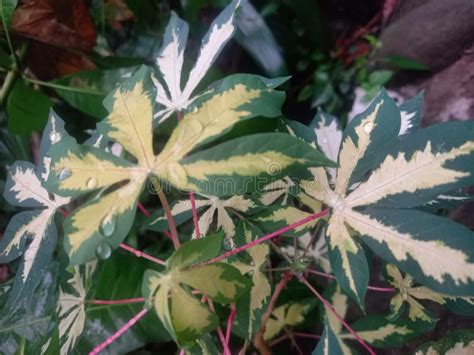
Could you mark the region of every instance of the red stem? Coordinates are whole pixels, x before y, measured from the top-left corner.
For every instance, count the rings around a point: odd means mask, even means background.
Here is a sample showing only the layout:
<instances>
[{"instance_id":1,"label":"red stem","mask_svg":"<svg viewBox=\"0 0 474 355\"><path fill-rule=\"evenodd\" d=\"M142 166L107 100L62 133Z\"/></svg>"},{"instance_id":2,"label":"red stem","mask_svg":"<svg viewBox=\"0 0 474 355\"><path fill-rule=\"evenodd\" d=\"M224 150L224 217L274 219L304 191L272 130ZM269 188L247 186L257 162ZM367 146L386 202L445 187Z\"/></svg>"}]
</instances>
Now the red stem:
<instances>
[{"instance_id":1,"label":"red stem","mask_svg":"<svg viewBox=\"0 0 474 355\"><path fill-rule=\"evenodd\" d=\"M225 337L221 327L219 326L218 326L216 331L218 335L220 341L223 348L223 354L226 355L231 355L231 354L230 350L226 341L226 337ZM207 301L210 309L215 313L215 308L213 303L211 299L207 298ZM202 302L206 299L202 299L201 302Z\"/></svg>"},{"instance_id":2,"label":"red stem","mask_svg":"<svg viewBox=\"0 0 474 355\"><path fill-rule=\"evenodd\" d=\"M339 321L358 341L371 355L375 355L375 353L370 347L349 325L337 312L335 309L303 276L298 276L299 281L306 285L323 304L326 308L330 310Z\"/></svg>"},{"instance_id":3,"label":"red stem","mask_svg":"<svg viewBox=\"0 0 474 355\"><path fill-rule=\"evenodd\" d=\"M226 332L225 340L228 347L229 343L231 334L231 332L233 326L233 322L235 318L236 314L236 310L234 305L231 305L231 310L228 318Z\"/></svg>"},{"instance_id":4,"label":"red stem","mask_svg":"<svg viewBox=\"0 0 474 355\"><path fill-rule=\"evenodd\" d=\"M148 310L147 309L143 309L136 315L132 318L115 333L104 341L104 342L95 347L89 354L90 355L95 355L97 354L113 342L132 326L141 318L146 314Z\"/></svg>"},{"instance_id":5,"label":"red stem","mask_svg":"<svg viewBox=\"0 0 474 355\"><path fill-rule=\"evenodd\" d=\"M193 219L194 227L195 229L196 237L200 239L201 235L199 227L198 215L195 201L194 194L193 192L189 192L189 199L191 204Z\"/></svg>"},{"instance_id":6,"label":"red stem","mask_svg":"<svg viewBox=\"0 0 474 355\"><path fill-rule=\"evenodd\" d=\"M307 338L316 339L320 339L321 337L320 335L312 334L307 333L293 332L293 335L297 337Z\"/></svg>"},{"instance_id":7,"label":"red stem","mask_svg":"<svg viewBox=\"0 0 474 355\"><path fill-rule=\"evenodd\" d=\"M151 218L151 214L139 201L138 206L138 208L143 214L144 215L149 218L150 216Z\"/></svg>"},{"instance_id":8,"label":"red stem","mask_svg":"<svg viewBox=\"0 0 474 355\"><path fill-rule=\"evenodd\" d=\"M381 287L371 286L367 286L367 289L375 291L384 292L395 292L396 290L395 288L391 287ZM316 275L325 277L331 279L335 280L337 278L333 275L322 272L310 269L309 269L304 270L308 272L308 273Z\"/></svg>"},{"instance_id":9,"label":"red stem","mask_svg":"<svg viewBox=\"0 0 474 355\"><path fill-rule=\"evenodd\" d=\"M113 300L85 300L85 303L95 304L102 305L111 305L128 304L145 302L145 298L129 298L131 299Z\"/></svg>"},{"instance_id":10,"label":"red stem","mask_svg":"<svg viewBox=\"0 0 474 355\"><path fill-rule=\"evenodd\" d=\"M266 235L242 246L235 249L229 251L219 256L209 260L202 265L206 265L214 263L222 260L241 252L254 246L276 237L300 226L308 223L316 219L324 216L329 213L329 209L326 209L318 213L313 214L301 220L296 222L276 231Z\"/></svg>"},{"instance_id":11,"label":"red stem","mask_svg":"<svg viewBox=\"0 0 474 355\"><path fill-rule=\"evenodd\" d=\"M137 257L141 257L149 260L155 263L162 265L166 265L166 263L165 261L154 257L150 255L138 250L131 247L121 242L119 246L123 249L128 251L132 253Z\"/></svg>"}]
</instances>

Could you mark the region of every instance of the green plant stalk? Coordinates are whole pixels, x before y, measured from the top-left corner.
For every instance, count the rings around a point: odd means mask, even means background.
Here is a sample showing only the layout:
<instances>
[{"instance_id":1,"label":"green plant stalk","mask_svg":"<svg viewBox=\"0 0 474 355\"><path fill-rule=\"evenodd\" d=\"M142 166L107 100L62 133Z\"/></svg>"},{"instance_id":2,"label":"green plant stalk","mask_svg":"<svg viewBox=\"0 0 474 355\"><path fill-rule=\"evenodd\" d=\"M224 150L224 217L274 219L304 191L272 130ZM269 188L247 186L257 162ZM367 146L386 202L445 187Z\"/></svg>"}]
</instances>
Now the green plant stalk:
<instances>
[{"instance_id":1,"label":"green plant stalk","mask_svg":"<svg viewBox=\"0 0 474 355\"><path fill-rule=\"evenodd\" d=\"M17 77L18 73L17 69L13 69L9 71L8 70L7 76L6 76L0 91L0 106L4 106L5 101Z\"/></svg>"}]
</instances>

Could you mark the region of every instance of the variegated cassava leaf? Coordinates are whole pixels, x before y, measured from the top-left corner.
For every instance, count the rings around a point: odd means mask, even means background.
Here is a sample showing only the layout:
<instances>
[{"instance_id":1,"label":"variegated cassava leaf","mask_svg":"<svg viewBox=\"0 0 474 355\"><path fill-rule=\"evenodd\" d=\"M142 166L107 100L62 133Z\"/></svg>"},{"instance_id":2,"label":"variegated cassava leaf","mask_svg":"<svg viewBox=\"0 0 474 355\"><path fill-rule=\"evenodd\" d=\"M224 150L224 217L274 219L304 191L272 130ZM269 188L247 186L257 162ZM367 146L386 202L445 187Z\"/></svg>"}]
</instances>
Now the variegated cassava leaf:
<instances>
[{"instance_id":1,"label":"variegated cassava leaf","mask_svg":"<svg viewBox=\"0 0 474 355\"><path fill-rule=\"evenodd\" d=\"M222 234L193 240L184 244L168 261L166 270L162 272L147 270L144 276L142 292L147 301L147 307L153 307L167 330L176 342L180 344L189 344L218 326L218 319L216 314L212 312L191 293L189 288L199 290L208 297L220 303L225 304L236 301L242 293L249 289L250 283L235 267L222 263L216 263L208 265L195 265L205 260L217 256L220 251L222 242Z\"/></svg>"},{"instance_id":2,"label":"variegated cassava leaf","mask_svg":"<svg viewBox=\"0 0 474 355\"><path fill-rule=\"evenodd\" d=\"M382 315L370 315L360 319L350 325L353 330L365 341L374 347L381 348L399 347L416 338L430 331L434 328L435 323L431 323L422 321L413 321L406 319L400 319L396 321L391 321ZM345 330L339 337L344 340L354 339L354 336Z\"/></svg>"},{"instance_id":3,"label":"variegated cassava leaf","mask_svg":"<svg viewBox=\"0 0 474 355\"><path fill-rule=\"evenodd\" d=\"M402 135L414 132L415 131L420 128L421 124L422 115L423 107L423 99L425 93L421 92L414 97L404 102L399 106L400 110L401 118L401 123L399 135Z\"/></svg>"},{"instance_id":4,"label":"variegated cassava leaf","mask_svg":"<svg viewBox=\"0 0 474 355\"><path fill-rule=\"evenodd\" d=\"M56 245L57 234L54 217L60 207L69 203L69 199L54 194L50 195L44 186L40 174L46 175L49 168L49 161L47 156L43 154L46 147L58 143L62 138L57 128L62 128L62 121L52 112L42 138L40 164L36 167L30 162L20 161L13 164L8 171L8 175L3 196L12 205L25 208L34 208L28 211L21 212L12 217L6 229L0 244L0 263L6 263L21 256L22 260L18 269L5 309L8 309L18 303L21 298L31 295L51 261L52 254Z\"/></svg>"},{"instance_id":5,"label":"variegated cassava leaf","mask_svg":"<svg viewBox=\"0 0 474 355\"><path fill-rule=\"evenodd\" d=\"M231 265L235 267L244 275L250 275L253 284L249 292L241 296L236 303L236 322L235 329L239 331L245 338L251 340L260 327L261 320L271 293L272 288L269 280L262 270L266 265L270 250L267 245L261 244L248 249L244 257L231 262ZM237 228L237 235L236 239L242 238L244 243L238 243L239 245L251 242L263 233L257 228L242 221Z\"/></svg>"},{"instance_id":6,"label":"variegated cassava leaf","mask_svg":"<svg viewBox=\"0 0 474 355\"><path fill-rule=\"evenodd\" d=\"M408 306L408 318L413 321L420 321L431 322L435 321L423 305L418 302L421 300L428 300L443 305L450 302L464 302L467 308L473 308L474 298L470 297L456 297L450 296L436 292L424 286L415 286L413 278L408 274L402 276L401 272L393 265L387 265L386 270L387 278L390 284L398 290L397 294L390 301L391 314L390 319L397 319L402 312L404 304Z\"/></svg>"},{"instance_id":7,"label":"variegated cassava leaf","mask_svg":"<svg viewBox=\"0 0 474 355\"><path fill-rule=\"evenodd\" d=\"M235 237L235 225L231 215L233 210L239 213L246 213L256 205L252 200L240 195L233 196L229 198L224 199L214 196L209 196L201 195L205 199L197 198L195 201L195 206L198 211L206 210L198 219L199 228L201 235L207 235L216 214L217 214L217 230L222 229L228 239ZM171 212L176 221L175 224L179 225L192 218L192 208L190 200L183 200L175 203L171 208ZM146 227L148 229L160 231L170 230L164 211L161 210ZM197 237L194 230L193 238Z\"/></svg>"},{"instance_id":8,"label":"variegated cassava leaf","mask_svg":"<svg viewBox=\"0 0 474 355\"><path fill-rule=\"evenodd\" d=\"M312 353L314 355L331 355L335 354L340 355L347 355L352 354L351 349L341 340L339 338L338 334L336 334L329 324L325 321L323 332L318 342L317 346Z\"/></svg>"},{"instance_id":9,"label":"variegated cassava leaf","mask_svg":"<svg viewBox=\"0 0 474 355\"><path fill-rule=\"evenodd\" d=\"M286 326L296 326L304 322L305 316L310 310L312 306L311 302L295 302L293 303L287 303L275 308L267 321L265 330L264 335L264 340L269 340L273 338L279 334Z\"/></svg>"},{"instance_id":10,"label":"variegated cassava leaf","mask_svg":"<svg viewBox=\"0 0 474 355\"><path fill-rule=\"evenodd\" d=\"M450 332L440 340L424 344L416 350L415 355L439 355L443 354L448 355L468 355L473 353L474 347L474 331L471 329L460 329Z\"/></svg>"},{"instance_id":11,"label":"variegated cassava leaf","mask_svg":"<svg viewBox=\"0 0 474 355\"><path fill-rule=\"evenodd\" d=\"M191 96L204 76L211 66L224 46L233 35L235 30L234 21L237 9L240 7L242 0L233 0L212 23L208 32L202 40L200 53L183 89L181 89L181 85L182 69L184 57L183 57L188 35L188 25L173 12L171 18L166 28L162 47L156 59L157 66L161 74L164 83L161 83L158 79L154 78L154 83L157 89L156 102L163 107L155 116L160 121L164 121L175 111L186 110L194 100Z\"/></svg>"},{"instance_id":12,"label":"variegated cassava leaf","mask_svg":"<svg viewBox=\"0 0 474 355\"><path fill-rule=\"evenodd\" d=\"M71 290L61 288L59 297L57 310L59 323L58 327L59 329L60 351L60 355L72 353L78 338L81 335L84 328L86 317L85 305L84 301L87 293L88 285L96 267L97 262L93 261L81 266L74 267L74 273L72 277L68 282L68 285Z\"/></svg>"},{"instance_id":13,"label":"variegated cassava leaf","mask_svg":"<svg viewBox=\"0 0 474 355\"><path fill-rule=\"evenodd\" d=\"M266 191L260 196L260 201L263 205L267 206L271 205L278 200L281 199L281 204L286 205L289 197L291 188L295 187L296 185L288 175L282 179L273 182L263 187L263 191Z\"/></svg>"},{"instance_id":14,"label":"variegated cassava leaf","mask_svg":"<svg viewBox=\"0 0 474 355\"><path fill-rule=\"evenodd\" d=\"M321 169L311 169L315 181L302 183L308 194L329 206L333 211L326 231L332 268L343 289L360 302L363 298L367 283L367 269L363 251L352 234L359 234L364 242L378 254L390 262L407 271L417 280L436 291L461 296L474 294L473 280L474 262L474 243L471 232L466 228L446 219L415 210L408 210L404 208L420 206L443 193L472 183L474 140L474 126L470 123L451 123L435 126L406 135L395 141L379 130L388 118L380 114L389 110L384 108L386 99L383 95L371 105L368 113L353 120L344 135L339 157L339 164L334 191L330 186L325 171ZM348 190L351 185L369 168L367 156L372 156L375 168L367 180ZM382 139L390 140L392 147L386 148ZM374 154L371 149L378 149ZM438 226L434 231L432 225Z\"/></svg>"},{"instance_id":15,"label":"variegated cassava leaf","mask_svg":"<svg viewBox=\"0 0 474 355\"><path fill-rule=\"evenodd\" d=\"M267 87L266 81L257 76L247 75L225 79L215 94L208 95L201 100L199 112L187 113L174 131L160 154L155 156L152 145L153 134L152 125L154 92L150 84L149 72L144 66L130 78L125 81L104 101L110 115L97 125L98 131L106 140L118 143L136 159L135 163L93 146L77 144L73 138L64 139L49 150L49 155L53 161L47 183L51 190L74 198L99 189L108 189L102 195L85 203L66 219L64 227L67 235L64 243L72 265L84 263L97 257L109 257L112 248L118 247L130 230L139 196L148 178L153 175L181 189L207 192L208 188L220 185L205 174L233 174L230 181L238 187L250 174L254 179L256 174L267 173L268 164L275 163L287 168L294 168L309 162L315 164L315 152L305 146L290 147L294 141L286 142L278 147L255 148L259 138L271 139L268 137L243 137L182 159L198 147L221 135L240 120L256 116L277 116L282 102L283 95ZM226 153L226 160L215 156L215 151ZM243 146L249 146L257 151L241 151ZM255 164L249 164L249 155L255 158ZM236 152L227 160L228 151ZM240 169L244 161L250 167ZM244 191L253 187L246 185Z\"/></svg>"}]
</instances>

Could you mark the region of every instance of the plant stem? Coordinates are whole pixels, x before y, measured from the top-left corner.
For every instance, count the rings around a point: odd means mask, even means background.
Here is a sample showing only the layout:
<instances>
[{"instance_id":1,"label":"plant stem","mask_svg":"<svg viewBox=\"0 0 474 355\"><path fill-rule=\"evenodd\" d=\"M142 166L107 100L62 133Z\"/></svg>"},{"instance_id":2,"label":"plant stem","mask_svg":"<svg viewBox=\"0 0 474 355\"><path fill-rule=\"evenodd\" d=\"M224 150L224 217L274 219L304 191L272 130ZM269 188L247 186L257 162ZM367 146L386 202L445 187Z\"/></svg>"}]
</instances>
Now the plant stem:
<instances>
[{"instance_id":1,"label":"plant stem","mask_svg":"<svg viewBox=\"0 0 474 355\"><path fill-rule=\"evenodd\" d=\"M160 184L157 179L152 178L151 181L155 190L157 193L161 203L166 215L169 227L170 227L171 239L173 243L175 249L179 249L181 245L179 240L178 233L176 227L167 198L162 189Z\"/></svg>"},{"instance_id":2,"label":"plant stem","mask_svg":"<svg viewBox=\"0 0 474 355\"><path fill-rule=\"evenodd\" d=\"M270 300L266 311L261 318L261 325L259 330L255 336L253 343L255 347L259 350L260 354L271 354L271 349L265 341L263 337L265 332L266 324L272 313L281 292L285 288L292 276L291 272L287 272L282 275L282 277L280 281L275 288Z\"/></svg>"},{"instance_id":3,"label":"plant stem","mask_svg":"<svg viewBox=\"0 0 474 355\"><path fill-rule=\"evenodd\" d=\"M151 261L158 264L162 265L166 265L166 261L154 257L150 255L131 247L123 243L120 243L119 247L130 252L134 254L135 256L140 258L141 257Z\"/></svg>"},{"instance_id":4,"label":"plant stem","mask_svg":"<svg viewBox=\"0 0 474 355\"><path fill-rule=\"evenodd\" d=\"M361 338L337 312L333 306L309 283L307 279L302 276L295 275L298 277L299 281L306 285L313 293L323 304L326 308L330 310L338 320L357 340L371 355L375 355L375 353L365 341Z\"/></svg>"},{"instance_id":5,"label":"plant stem","mask_svg":"<svg viewBox=\"0 0 474 355\"><path fill-rule=\"evenodd\" d=\"M123 326L115 333L104 341L104 342L95 347L89 354L90 355L95 355L97 354L113 342L132 326L141 318L146 314L148 310L147 309L143 309L136 315L132 318Z\"/></svg>"},{"instance_id":6,"label":"plant stem","mask_svg":"<svg viewBox=\"0 0 474 355\"><path fill-rule=\"evenodd\" d=\"M27 77L27 76L23 75L23 79L28 82L30 83L61 90L70 91L74 92L87 94L99 96L104 96L104 93L97 91L77 87L73 87L54 83L50 82L47 82Z\"/></svg>"},{"instance_id":7,"label":"plant stem","mask_svg":"<svg viewBox=\"0 0 474 355\"><path fill-rule=\"evenodd\" d=\"M115 300L85 300L84 302L89 304L106 305L114 305L125 304L140 303L145 302L145 298L129 298L131 299Z\"/></svg>"},{"instance_id":8,"label":"plant stem","mask_svg":"<svg viewBox=\"0 0 474 355\"><path fill-rule=\"evenodd\" d=\"M231 331L233 326L233 322L235 318L236 314L236 309L234 305L231 305L231 310L228 318L226 332L225 340L228 347L229 343L231 334Z\"/></svg>"},{"instance_id":9,"label":"plant stem","mask_svg":"<svg viewBox=\"0 0 474 355\"><path fill-rule=\"evenodd\" d=\"M329 213L329 209L326 209L318 213L313 214L303 219L285 227L264 236L242 246L235 249L229 251L219 256L209 260L201 265L206 265L214 263L222 260L239 253L254 246L276 237L300 226L308 223L316 219L324 216Z\"/></svg>"},{"instance_id":10,"label":"plant stem","mask_svg":"<svg viewBox=\"0 0 474 355\"><path fill-rule=\"evenodd\" d=\"M137 206L138 206L138 208L143 214L144 215L149 218L151 217L151 213L139 202Z\"/></svg>"},{"instance_id":11,"label":"plant stem","mask_svg":"<svg viewBox=\"0 0 474 355\"><path fill-rule=\"evenodd\" d=\"M226 341L226 337L225 337L221 327L220 328L220 324L217 328L216 332L217 332L219 339L223 348L223 354L226 355L231 355L231 354L230 350ZM207 303L208 303L210 309L215 313L215 308L213 303L211 299L207 298ZM205 302L206 298L204 295L203 298L201 302Z\"/></svg>"},{"instance_id":12,"label":"plant stem","mask_svg":"<svg viewBox=\"0 0 474 355\"><path fill-rule=\"evenodd\" d=\"M13 70L8 71L7 76L6 76L0 91L0 106L4 106L5 101L14 83L18 73L19 72L15 69L11 69Z\"/></svg>"}]
</instances>

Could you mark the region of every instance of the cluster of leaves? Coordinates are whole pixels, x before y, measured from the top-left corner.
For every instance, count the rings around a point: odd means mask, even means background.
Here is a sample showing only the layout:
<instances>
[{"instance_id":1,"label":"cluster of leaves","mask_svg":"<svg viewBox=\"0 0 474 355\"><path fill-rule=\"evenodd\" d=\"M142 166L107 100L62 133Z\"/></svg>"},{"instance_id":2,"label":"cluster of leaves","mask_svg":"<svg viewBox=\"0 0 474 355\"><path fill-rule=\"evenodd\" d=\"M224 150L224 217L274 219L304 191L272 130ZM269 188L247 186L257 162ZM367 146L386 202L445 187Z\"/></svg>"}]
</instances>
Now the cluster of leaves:
<instances>
[{"instance_id":1,"label":"cluster of leaves","mask_svg":"<svg viewBox=\"0 0 474 355\"><path fill-rule=\"evenodd\" d=\"M377 348L398 347L432 329L437 321L422 302L427 299L464 314L474 315L474 232L434 212L470 199L461 189L474 183L474 123L468 122L447 123L420 130L422 99L420 95L399 106L384 91L343 129L340 121L320 109L309 126L283 118L280 110L286 95L277 89L287 78L268 79L252 74L235 74L218 81L199 92L197 88L238 25L239 8L244 14L246 4L233 0L212 23L184 85L182 78L188 24L172 13L153 66L134 67L104 99L104 114L90 109L102 118L88 139L80 145L65 129L64 121L52 110L41 140L37 166L23 160L10 165L3 197L12 205L29 209L13 216L0 242L0 262L16 264L16 277L2 285L0 343L7 352L66 353L90 351L113 334L139 311L151 311L120 338L107 342L111 352L127 352L150 342L174 342L188 353L215 353L220 351L212 332L221 327L230 304L236 320L231 332L242 346L252 341L256 348L274 341L283 332L293 341L293 328L324 328L313 353L355 353L354 336L337 318L351 318L351 327L362 340ZM365 311L372 253L385 262L385 276L392 296L389 314L350 315L351 301ZM311 270L332 279L323 295L335 308L316 307L308 291L289 281L285 295L279 287L291 277L305 281ZM143 229L170 235L174 243L155 237L146 252L167 261L158 264L135 258L118 250L125 242L136 246ZM472 347L472 331L448 334L446 340L421 346L419 354ZM158 193L162 206L145 222L135 215L139 201L153 202ZM269 238L284 235L277 243L260 243L265 232ZM264 122L264 130L256 130L255 122ZM279 284L273 277L283 269ZM117 306L123 298L131 302Z\"/></svg>"}]
</instances>

